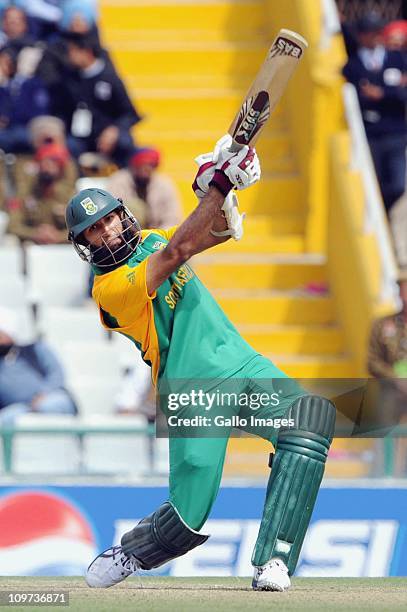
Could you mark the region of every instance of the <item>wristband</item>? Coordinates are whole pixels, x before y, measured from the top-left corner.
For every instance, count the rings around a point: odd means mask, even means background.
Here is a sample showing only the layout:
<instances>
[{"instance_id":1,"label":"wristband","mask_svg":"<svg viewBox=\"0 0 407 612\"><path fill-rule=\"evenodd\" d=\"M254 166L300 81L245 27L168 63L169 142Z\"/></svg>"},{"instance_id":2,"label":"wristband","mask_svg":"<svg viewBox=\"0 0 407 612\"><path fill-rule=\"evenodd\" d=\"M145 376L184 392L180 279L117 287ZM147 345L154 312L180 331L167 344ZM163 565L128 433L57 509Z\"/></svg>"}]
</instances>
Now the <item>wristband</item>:
<instances>
[{"instance_id":1,"label":"wristband","mask_svg":"<svg viewBox=\"0 0 407 612\"><path fill-rule=\"evenodd\" d=\"M213 177L208 186L213 186L217 188L222 194L226 198L229 192L233 189L234 185L224 173L220 170L216 170Z\"/></svg>"}]
</instances>

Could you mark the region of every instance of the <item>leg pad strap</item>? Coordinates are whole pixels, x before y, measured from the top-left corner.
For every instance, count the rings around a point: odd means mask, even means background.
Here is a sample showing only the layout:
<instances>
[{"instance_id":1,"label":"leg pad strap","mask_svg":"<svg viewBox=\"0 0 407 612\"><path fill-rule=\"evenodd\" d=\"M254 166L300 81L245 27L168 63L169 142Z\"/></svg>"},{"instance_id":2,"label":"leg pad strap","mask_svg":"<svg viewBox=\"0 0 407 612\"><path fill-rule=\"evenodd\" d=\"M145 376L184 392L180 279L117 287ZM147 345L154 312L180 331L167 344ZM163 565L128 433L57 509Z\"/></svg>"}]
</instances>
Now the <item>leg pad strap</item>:
<instances>
[{"instance_id":1,"label":"leg pad strap","mask_svg":"<svg viewBox=\"0 0 407 612\"><path fill-rule=\"evenodd\" d=\"M201 534L193 530L186 525L173 505L169 502L165 502L153 513L140 521L133 529L122 536L121 543L123 551L126 555L136 557L142 569L151 569L160 566L168 561L184 554L205 542L209 536Z\"/></svg>"}]
</instances>

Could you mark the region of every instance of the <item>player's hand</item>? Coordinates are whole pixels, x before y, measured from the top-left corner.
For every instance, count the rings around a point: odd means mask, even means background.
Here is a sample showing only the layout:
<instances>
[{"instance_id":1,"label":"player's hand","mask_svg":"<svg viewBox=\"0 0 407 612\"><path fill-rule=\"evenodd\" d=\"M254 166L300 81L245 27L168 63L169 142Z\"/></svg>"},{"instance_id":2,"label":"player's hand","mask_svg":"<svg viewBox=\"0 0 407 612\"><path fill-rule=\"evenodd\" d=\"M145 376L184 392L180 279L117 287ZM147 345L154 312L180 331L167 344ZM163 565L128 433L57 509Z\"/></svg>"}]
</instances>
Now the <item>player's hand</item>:
<instances>
[{"instance_id":1,"label":"player's hand","mask_svg":"<svg viewBox=\"0 0 407 612\"><path fill-rule=\"evenodd\" d=\"M225 197L231 188L239 189L243 189L258 181L261 174L260 163L254 149L250 149L247 145L237 152L231 152L230 150L233 140L229 134L225 134L216 143L213 152L203 154L198 156L195 161L199 166L199 168L192 187L198 199L202 199L208 191L211 182L213 181L216 170L219 170L224 173L231 183L226 193L220 188ZM225 183L225 178L219 177ZM215 185L219 190L219 185Z\"/></svg>"},{"instance_id":2,"label":"player's hand","mask_svg":"<svg viewBox=\"0 0 407 612\"><path fill-rule=\"evenodd\" d=\"M119 128L114 125L110 125L103 130L97 139L96 143L98 151L103 154L109 155L114 149L117 143L119 136Z\"/></svg>"},{"instance_id":3,"label":"player's hand","mask_svg":"<svg viewBox=\"0 0 407 612\"><path fill-rule=\"evenodd\" d=\"M237 152L230 151L225 145L218 151L214 176L208 186L214 186L226 197L231 189L243 190L260 180L261 173L260 162L255 149L248 146L244 146Z\"/></svg>"},{"instance_id":4,"label":"player's hand","mask_svg":"<svg viewBox=\"0 0 407 612\"><path fill-rule=\"evenodd\" d=\"M202 199L209 189L209 185L215 175L216 165L220 159L224 159L228 153L230 154L229 148L232 144L232 137L227 133L216 142L213 152L205 153L196 157L194 161L198 164L199 168L192 187L198 199ZM226 155L222 155L224 151Z\"/></svg>"}]
</instances>

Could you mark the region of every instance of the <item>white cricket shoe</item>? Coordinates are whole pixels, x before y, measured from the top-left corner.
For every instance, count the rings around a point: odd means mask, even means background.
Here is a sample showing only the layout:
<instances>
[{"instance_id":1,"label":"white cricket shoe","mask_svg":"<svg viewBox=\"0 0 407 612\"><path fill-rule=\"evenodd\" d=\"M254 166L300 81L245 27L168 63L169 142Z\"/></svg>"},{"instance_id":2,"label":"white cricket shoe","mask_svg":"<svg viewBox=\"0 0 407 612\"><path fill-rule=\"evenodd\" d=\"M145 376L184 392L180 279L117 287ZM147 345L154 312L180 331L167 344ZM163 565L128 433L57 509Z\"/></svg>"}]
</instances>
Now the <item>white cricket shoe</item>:
<instances>
[{"instance_id":1,"label":"white cricket shoe","mask_svg":"<svg viewBox=\"0 0 407 612\"><path fill-rule=\"evenodd\" d=\"M278 558L272 558L269 562L262 566L255 568L252 584L252 588L257 591L284 591L290 588L291 582L288 574L288 570L284 562Z\"/></svg>"},{"instance_id":2,"label":"white cricket shoe","mask_svg":"<svg viewBox=\"0 0 407 612\"><path fill-rule=\"evenodd\" d=\"M122 581L138 570L139 565L136 559L125 555L122 551L121 546L114 546L106 550L96 557L88 567L85 578L88 586L98 588L108 588Z\"/></svg>"}]
</instances>

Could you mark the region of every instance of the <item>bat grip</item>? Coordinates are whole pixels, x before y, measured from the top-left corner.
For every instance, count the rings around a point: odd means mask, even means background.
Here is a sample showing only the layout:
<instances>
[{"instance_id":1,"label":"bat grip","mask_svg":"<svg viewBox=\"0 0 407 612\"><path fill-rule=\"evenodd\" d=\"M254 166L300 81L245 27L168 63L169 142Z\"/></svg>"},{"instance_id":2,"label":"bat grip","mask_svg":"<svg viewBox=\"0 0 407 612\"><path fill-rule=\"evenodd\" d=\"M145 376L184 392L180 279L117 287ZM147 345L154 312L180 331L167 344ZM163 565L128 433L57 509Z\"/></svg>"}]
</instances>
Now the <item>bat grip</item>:
<instances>
[{"instance_id":1,"label":"bat grip","mask_svg":"<svg viewBox=\"0 0 407 612\"><path fill-rule=\"evenodd\" d=\"M234 140L232 140L232 143L230 147L229 146L229 151L232 152L236 152L240 151L243 147L245 145L242 145L238 143Z\"/></svg>"}]
</instances>

